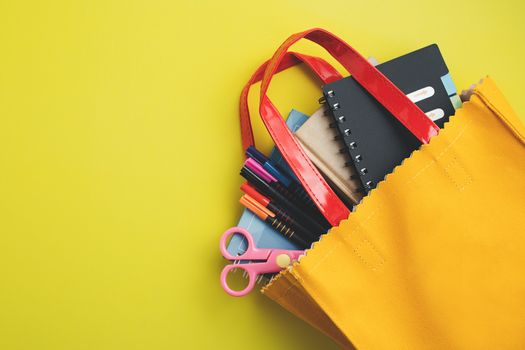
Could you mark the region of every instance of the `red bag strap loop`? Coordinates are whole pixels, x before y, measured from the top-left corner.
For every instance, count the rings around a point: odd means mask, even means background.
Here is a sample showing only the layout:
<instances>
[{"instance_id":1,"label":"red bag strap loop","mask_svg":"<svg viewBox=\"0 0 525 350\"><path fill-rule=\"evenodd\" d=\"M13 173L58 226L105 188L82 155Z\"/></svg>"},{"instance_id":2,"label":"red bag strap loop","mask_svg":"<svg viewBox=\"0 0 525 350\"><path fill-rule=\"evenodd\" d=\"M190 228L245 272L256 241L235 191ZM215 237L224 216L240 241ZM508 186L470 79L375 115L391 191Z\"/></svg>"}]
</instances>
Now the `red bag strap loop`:
<instances>
[{"instance_id":1,"label":"red bag strap loop","mask_svg":"<svg viewBox=\"0 0 525 350\"><path fill-rule=\"evenodd\" d=\"M338 37L323 29L315 28L291 36L280 46L268 64L263 77L260 94L260 114L272 138L286 160L324 216L334 226L348 217L349 213L348 209L330 188L306 155L287 127L279 112L272 103L267 95L267 91L273 76L277 71L289 47L301 39L305 38L320 45L342 64L345 69L379 102L388 110L423 143L428 143L431 137L438 133L439 128L390 81L354 49Z\"/></svg>"},{"instance_id":2,"label":"red bag strap loop","mask_svg":"<svg viewBox=\"0 0 525 350\"><path fill-rule=\"evenodd\" d=\"M342 75L333 67L327 62L321 58L293 52L286 52L276 70L276 74L280 72L303 62L309 66L310 68L321 80L325 84L341 79ZM240 97L240 114L241 134L243 149L245 150L251 145L255 145L248 104L248 97L251 86L261 80L268 64L269 60L261 65L250 78L243 88Z\"/></svg>"},{"instance_id":3,"label":"red bag strap loop","mask_svg":"<svg viewBox=\"0 0 525 350\"><path fill-rule=\"evenodd\" d=\"M429 118L399 89L351 46L333 34L323 29L315 28L291 36L280 46L270 61L265 72L261 86L260 99L262 104L267 97L266 94L270 83L276 70L291 45L304 38L316 43L326 49L362 86L424 144L428 143L431 137L436 136L440 128Z\"/></svg>"}]
</instances>

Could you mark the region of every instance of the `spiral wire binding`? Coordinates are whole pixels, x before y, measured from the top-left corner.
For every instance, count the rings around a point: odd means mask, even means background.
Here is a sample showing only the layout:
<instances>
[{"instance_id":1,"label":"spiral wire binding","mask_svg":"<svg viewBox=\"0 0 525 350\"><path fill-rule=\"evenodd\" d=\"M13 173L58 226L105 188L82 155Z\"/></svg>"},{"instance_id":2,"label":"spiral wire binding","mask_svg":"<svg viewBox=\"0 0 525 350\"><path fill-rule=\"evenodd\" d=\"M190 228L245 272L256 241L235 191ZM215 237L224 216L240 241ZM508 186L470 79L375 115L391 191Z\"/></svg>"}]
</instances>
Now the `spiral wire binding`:
<instances>
[{"instance_id":1,"label":"spiral wire binding","mask_svg":"<svg viewBox=\"0 0 525 350\"><path fill-rule=\"evenodd\" d=\"M345 128L342 132L339 129L337 134L334 138L334 141L341 143L341 147L338 153L347 155L348 159L343 166L348 167L353 167L358 172L356 163L363 161L363 156L359 154L352 158L347 148L357 149L357 144L355 141L345 142L345 137L350 137L352 133L350 128ZM324 105L323 115L331 118L332 122L328 123L330 128L337 128L338 124L346 122L346 116L340 116L336 118L332 112L341 108L340 102L335 102L331 105L328 105L326 96L322 96L318 101L320 105ZM326 93L328 98L332 98L336 95L332 89ZM356 191L358 193L366 193L364 186L360 186ZM350 176L350 180L360 180L359 176L354 174ZM370 189L373 184L370 180L366 185ZM364 168L360 171L361 174L366 173L368 169Z\"/></svg>"}]
</instances>

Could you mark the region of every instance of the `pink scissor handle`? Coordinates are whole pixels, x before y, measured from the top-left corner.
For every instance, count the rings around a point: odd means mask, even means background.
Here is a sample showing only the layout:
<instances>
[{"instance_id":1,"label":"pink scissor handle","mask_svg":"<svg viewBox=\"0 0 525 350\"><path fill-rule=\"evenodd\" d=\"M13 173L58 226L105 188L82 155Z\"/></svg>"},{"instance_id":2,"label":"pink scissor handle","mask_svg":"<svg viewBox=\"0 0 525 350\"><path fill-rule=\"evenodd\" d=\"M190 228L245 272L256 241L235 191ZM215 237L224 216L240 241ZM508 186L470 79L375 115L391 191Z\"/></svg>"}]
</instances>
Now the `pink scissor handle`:
<instances>
[{"instance_id":1,"label":"pink scissor handle","mask_svg":"<svg viewBox=\"0 0 525 350\"><path fill-rule=\"evenodd\" d=\"M271 252L271 250L267 249L260 249L256 247L253 238L249 232L245 229L241 227L232 227L224 232L220 240L220 249L223 256L225 258L232 261L239 260L266 260ZM227 242L228 238L234 234L238 234L242 236L246 239L247 245L245 253L235 256L229 253L227 249Z\"/></svg>"},{"instance_id":2,"label":"pink scissor handle","mask_svg":"<svg viewBox=\"0 0 525 350\"><path fill-rule=\"evenodd\" d=\"M279 272L284 267L278 265L277 260L278 255L287 255L290 261L296 260L305 252L301 250L267 249L257 248L250 233L246 229L239 227L232 227L223 233L220 240L220 249L224 258L234 261L233 264L225 266L222 271L220 279L221 285L226 292L231 295L237 297L243 296L247 294L254 288L258 276L267 273ZM227 279L229 273L235 269L242 269L248 274L248 285L242 290L237 291L232 289L228 286ZM226 246L228 238L235 234L241 234L247 241L247 247L245 253L235 256L229 253ZM241 261L248 261L242 264Z\"/></svg>"},{"instance_id":3,"label":"pink scissor handle","mask_svg":"<svg viewBox=\"0 0 525 350\"><path fill-rule=\"evenodd\" d=\"M230 295L236 297L240 297L246 295L252 291L256 283L257 279L257 275L254 269L247 267L252 264L231 264L233 265L228 265L223 268L221 275L220 280L222 288ZM230 288L227 281L228 274L234 269L241 269L245 271L248 275L248 285L243 289L238 291Z\"/></svg>"},{"instance_id":4,"label":"pink scissor handle","mask_svg":"<svg viewBox=\"0 0 525 350\"><path fill-rule=\"evenodd\" d=\"M257 249L250 233L246 229L239 227L232 227L224 232L220 240L220 249L223 257L234 262L244 260L261 260L264 262L256 263L233 263L235 264L225 266L220 276L221 285L228 294L238 297L248 294L254 287L257 280L257 276L267 269L267 261L268 257L271 253L270 249ZM230 288L227 283L227 277L230 272L231 271L238 268L245 271L248 276L248 284L243 290L237 291ZM247 245L246 250L243 254L235 256L229 253L227 249L227 241L233 234L241 234L247 241Z\"/></svg>"}]
</instances>

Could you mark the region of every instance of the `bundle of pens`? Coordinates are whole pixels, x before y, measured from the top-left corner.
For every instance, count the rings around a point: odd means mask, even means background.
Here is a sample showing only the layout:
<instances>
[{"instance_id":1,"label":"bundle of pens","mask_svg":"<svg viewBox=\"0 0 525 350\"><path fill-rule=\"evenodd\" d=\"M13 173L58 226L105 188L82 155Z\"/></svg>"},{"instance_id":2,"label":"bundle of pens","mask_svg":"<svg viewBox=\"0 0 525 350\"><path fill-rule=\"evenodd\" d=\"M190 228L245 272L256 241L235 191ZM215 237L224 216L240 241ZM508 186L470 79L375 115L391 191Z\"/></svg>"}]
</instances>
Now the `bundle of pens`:
<instances>
[{"instance_id":1,"label":"bundle of pens","mask_svg":"<svg viewBox=\"0 0 525 350\"><path fill-rule=\"evenodd\" d=\"M317 241L320 235L328 231L331 227L299 183L291 176L251 145L246 151L247 158L240 173L247 181L241 185L241 189L245 194L240 198L240 203L288 239L294 242L303 248L309 247L313 242Z\"/></svg>"}]
</instances>

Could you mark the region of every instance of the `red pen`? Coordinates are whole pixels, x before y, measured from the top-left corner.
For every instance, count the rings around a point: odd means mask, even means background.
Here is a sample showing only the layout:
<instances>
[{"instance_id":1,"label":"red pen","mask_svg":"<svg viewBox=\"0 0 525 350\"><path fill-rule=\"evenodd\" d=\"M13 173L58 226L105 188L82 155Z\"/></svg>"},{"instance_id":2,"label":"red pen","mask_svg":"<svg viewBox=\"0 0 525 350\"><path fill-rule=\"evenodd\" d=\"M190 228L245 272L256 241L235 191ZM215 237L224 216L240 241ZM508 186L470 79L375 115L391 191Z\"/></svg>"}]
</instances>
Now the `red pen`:
<instances>
[{"instance_id":1,"label":"red pen","mask_svg":"<svg viewBox=\"0 0 525 350\"><path fill-rule=\"evenodd\" d=\"M256 201L248 195L241 196L240 203L242 204L256 215L262 220L267 223L277 231L284 235L285 237L298 244L303 248L309 247L311 243L304 240L300 235L296 234L296 231L282 222L277 218L275 214L268 209L262 206Z\"/></svg>"},{"instance_id":2,"label":"red pen","mask_svg":"<svg viewBox=\"0 0 525 350\"><path fill-rule=\"evenodd\" d=\"M277 218L281 220L284 223L294 228L302 234L310 237L309 240L314 241L319 237L321 233L315 233L308 229L291 216L281 209L268 198L260 193L253 187L249 183L245 182L240 187L242 191L252 198L262 206L268 209L272 212L276 214Z\"/></svg>"}]
</instances>

